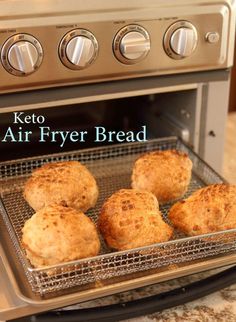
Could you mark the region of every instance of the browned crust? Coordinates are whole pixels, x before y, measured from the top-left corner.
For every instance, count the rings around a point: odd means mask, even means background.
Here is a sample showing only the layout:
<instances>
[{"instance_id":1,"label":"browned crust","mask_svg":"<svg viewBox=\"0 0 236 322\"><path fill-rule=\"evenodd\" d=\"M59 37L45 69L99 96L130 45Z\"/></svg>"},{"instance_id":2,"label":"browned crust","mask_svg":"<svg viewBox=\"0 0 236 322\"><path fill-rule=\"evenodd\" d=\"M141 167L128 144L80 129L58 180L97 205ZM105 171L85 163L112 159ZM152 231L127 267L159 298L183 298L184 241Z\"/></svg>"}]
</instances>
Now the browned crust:
<instances>
[{"instance_id":1,"label":"browned crust","mask_svg":"<svg viewBox=\"0 0 236 322\"><path fill-rule=\"evenodd\" d=\"M196 191L188 198L173 205L170 210L169 217L174 226L188 235L192 236L215 232L228 229L236 228L236 185L220 184L215 184L200 189Z\"/></svg>"},{"instance_id":2,"label":"browned crust","mask_svg":"<svg viewBox=\"0 0 236 322\"><path fill-rule=\"evenodd\" d=\"M153 193L161 204L164 203L175 200L178 198L182 197L187 190L191 178L192 162L186 153L176 150L166 150L162 151L153 151L145 154L138 158L135 162L132 173L131 182L132 188L145 190Z\"/></svg>"},{"instance_id":3,"label":"browned crust","mask_svg":"<svg viewBox=\"0 0 236 322\"><path fill-rule=\"evenodd\" d=\"M31 218L26 221L22 230L22 244L32 265L36 267L40 267L62 263L83 258L97 255L100 248L100 243L96 228L93 222L84 214L72 208L69 208L58 205L51 205L35 213Z\"/></svg>"},{"instance_id":4,"label":"browned crust","mask_svg":"<svg viewBox=\"0 0 236 322\"><path fill-rule=\"evenodd\" d=\"M24 197L31 207L36 211L46 206L54 203L75 208L76 209L85 212L90 208L95 206L98 196L98 188L95 180L93 176L86 167L77 161L66 161L62 162L48 163L37 169L33 172L30 178L26 181L24 189Z\"/></svg>"},{"instance_id":5,"label":"browned crust","mask_svg":"<svg viewBox=\"0 0 236 322\"><path fill-rule=\"evenodd\" d=\"M101 210L98 223L99 228L105 240L109 247L119 250L124 250L139 247L169 240L173 233L172 228L163 221L161 214L159 210L158 203L154 195L148 192L136 190L137 189L121 189L110 197L104 204Z\"/></svg>"}]
</instances>

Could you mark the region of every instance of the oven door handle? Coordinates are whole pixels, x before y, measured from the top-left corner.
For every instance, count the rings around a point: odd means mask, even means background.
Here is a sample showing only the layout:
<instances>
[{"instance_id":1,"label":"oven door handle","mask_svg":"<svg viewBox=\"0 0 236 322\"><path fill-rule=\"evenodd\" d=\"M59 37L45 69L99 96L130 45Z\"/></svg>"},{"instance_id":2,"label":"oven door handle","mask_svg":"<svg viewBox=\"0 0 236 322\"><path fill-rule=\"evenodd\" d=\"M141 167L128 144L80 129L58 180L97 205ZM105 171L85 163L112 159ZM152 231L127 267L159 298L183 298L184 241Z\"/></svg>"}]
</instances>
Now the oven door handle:
<instances>
[{"instance_id":1,"label":"oven door handle","mask_svg":"<svg viewBox=\"0 0 236 322\"><path fill-rule=\"evenodd\" d=\"M85 322L113 322L145 315L157 312L189 302L210 294L231 285L236 282L236 265L219 273L201 280L176 289L152 296L123 303L115 304L106 306L72 310L52 311L41 314L10 321L21 322L31 321L38 322Z\"/></svg>"}]
</instances>

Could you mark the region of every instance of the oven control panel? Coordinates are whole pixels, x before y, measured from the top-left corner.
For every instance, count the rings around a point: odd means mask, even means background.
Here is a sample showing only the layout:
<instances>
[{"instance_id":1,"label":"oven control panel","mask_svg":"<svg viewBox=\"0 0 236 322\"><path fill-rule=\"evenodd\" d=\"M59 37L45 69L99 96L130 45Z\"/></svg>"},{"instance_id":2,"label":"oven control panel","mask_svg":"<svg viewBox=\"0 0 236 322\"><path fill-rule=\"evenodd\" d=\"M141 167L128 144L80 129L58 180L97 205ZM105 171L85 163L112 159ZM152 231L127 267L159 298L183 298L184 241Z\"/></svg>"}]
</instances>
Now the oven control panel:
<instances>
[{"instance_id":1,"label":"oven control panel","mask_svg":"<svg viewBox=\"0 0 236 322\"><path fill-rule=\"evenodd\" d=\"M140 77L190 72L194 71L211 70L230 67L232 64L234 31L232 27L233 13L229 6L223 4L213 5L206 4L199 6L192 6L184 8L177 6L174 11L161 8L144 9L136 12L132 10L132 15L128 12L122 11L117 19L111 18L110 13L104 14L100 20L98 15L96 21L88 15L88 22L78 14L71 17L67 15L58 17L55 15L48 19L34 17L31 27L29 21L22 18L20 25L13 19L4 26L4 21L2 21L0 31L0 92L57 86Z\"/></svg>"}]
</instances>

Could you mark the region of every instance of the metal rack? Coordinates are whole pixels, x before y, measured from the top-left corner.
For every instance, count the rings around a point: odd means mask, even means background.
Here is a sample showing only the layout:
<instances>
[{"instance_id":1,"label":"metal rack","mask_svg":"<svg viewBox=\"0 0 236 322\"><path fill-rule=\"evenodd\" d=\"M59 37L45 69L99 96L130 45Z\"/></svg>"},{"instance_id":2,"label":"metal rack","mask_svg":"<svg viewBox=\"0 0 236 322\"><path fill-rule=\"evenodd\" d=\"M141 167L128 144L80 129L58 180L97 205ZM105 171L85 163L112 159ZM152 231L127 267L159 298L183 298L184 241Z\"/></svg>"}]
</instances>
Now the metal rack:
<instances>
[{"instance_id":1,"label":"metal rack","mask_svg":"<svg viewBox=\"0 0 236 322\"><path fill-rule=\"evenodd\" d=\"M117 145L58 154L31 158L1 163L0 168L1 199L0 211L9 234L16 253L25 273L33 292L43 296L52 292L56 292L77 286L143 271L160 267L167 267L180 263L188 262L236 250L236 229L194 237L187 237L175 231L174 237L171 241L120 252L112 252L106 246L101 237L102 247L100 254L96 257L84 259L43 268L33 268L26 257L24 249L21 243L21 230L26 220L34 213L22 196L23 185L32 170L47 162L70 160L78 160L87 166L96 178L99 188L100 194L97 206L86 214L96 223L101 206L105 199L118 189L130 187L130 180L132 167L135 160L140 154L154 150L177 149L187 152L193 163L192 179L186 196L190 194L197 189L206 185L223 182L222 178L206 164L188 147L175 137L170 138L151 140L145 143L137 143ZM168 211L172 203L161 207L164 220L168 222Z\"/></svg>"}]
</instances>

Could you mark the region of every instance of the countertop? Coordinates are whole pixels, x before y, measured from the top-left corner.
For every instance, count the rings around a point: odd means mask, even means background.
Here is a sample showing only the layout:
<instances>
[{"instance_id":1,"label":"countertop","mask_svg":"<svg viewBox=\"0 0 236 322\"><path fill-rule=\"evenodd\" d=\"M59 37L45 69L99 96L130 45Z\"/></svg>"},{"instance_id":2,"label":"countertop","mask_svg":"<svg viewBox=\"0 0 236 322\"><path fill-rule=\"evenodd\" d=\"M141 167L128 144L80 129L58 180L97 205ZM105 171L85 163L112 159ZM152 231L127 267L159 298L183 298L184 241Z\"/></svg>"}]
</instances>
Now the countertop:
<instances>
[{"instance_id":1,"label":"countertop","mask_svg":"<svg viewBox=\"0 0 236 322\"><path fill-rule=\"evenodd\" d=\"M189 303L149 315L125 320L122 322L217 322L236 322L236 284L217 292ZM215 273L219 272L219 269L177 279L132 291L123 293L84 303L78 306L82 308L85 307L102 306L116 303L129 301L143 297L152 295L170 290L190 283Z\"/></svg>"},{"instance_id":2,"label":"countertop","mask_svg":"<svg viewBox=\"0 0 236 322\"><path fill-rule=\"evenodd\" d=\"M224 160L223 175L228 182L236 184L236 112L234 112L229 114L227 124L225 142L224 156Z\"/></svg>"},{"instance_id":3,"label":"countertop","mask_svg":"<svg viewBox=\"0 0 236 322\"><path fill-rule=\"evenodd\" d=\"M209 322L213 321L222 322L236 322L236 283L234 285L192 302L166 310L162 312L123 321L128 322L185 322ZM121 293L116 295L110 296L81 304L77 306L82 308L87 307L106 305L128 301L155 294L185 285L196 280L206 277L219 271L219 269L185 277L155 285L128 292ZM230 113L229 116L227 125L225 147L223 176L231 183L236 183L236 113ZM74 306L70 308L76 308Z\"/></svg>"}]
</instances>

